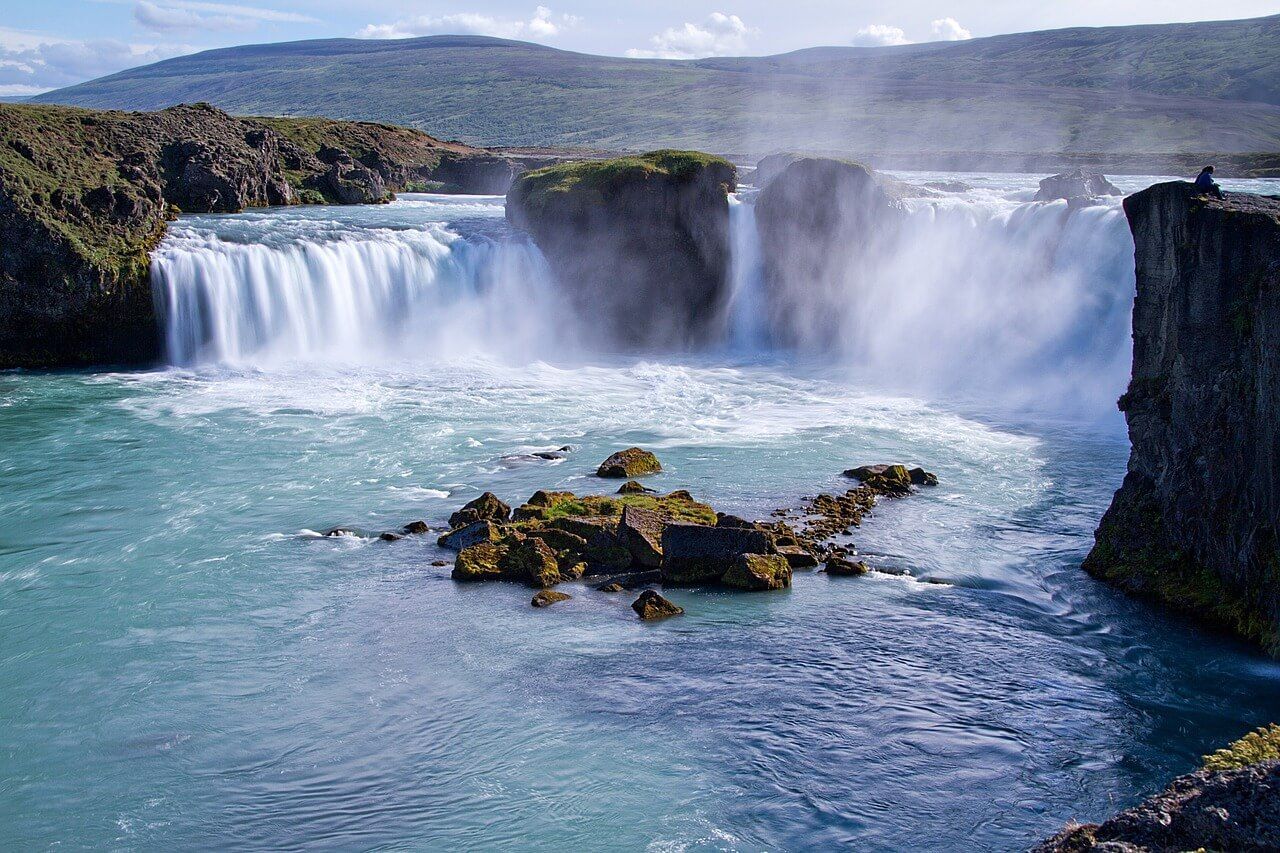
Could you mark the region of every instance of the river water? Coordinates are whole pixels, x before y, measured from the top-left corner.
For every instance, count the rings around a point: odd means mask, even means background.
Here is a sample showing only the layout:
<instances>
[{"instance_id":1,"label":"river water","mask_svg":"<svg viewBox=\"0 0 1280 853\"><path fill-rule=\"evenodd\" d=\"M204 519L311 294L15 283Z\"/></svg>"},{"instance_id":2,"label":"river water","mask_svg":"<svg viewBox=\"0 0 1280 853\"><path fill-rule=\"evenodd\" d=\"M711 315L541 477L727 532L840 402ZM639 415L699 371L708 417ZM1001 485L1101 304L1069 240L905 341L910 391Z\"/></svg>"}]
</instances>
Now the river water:
<instances>
[{"instance_id":1,"label":"river water","mask_svg":"<svg viewBox=\"0 0 1280 853\"><path fill-rule=\"evenodd\" d=\"M1077 568L1124 469L1128 445L1114 403L1127 375L1132 246L1115 203L1079 211L1029 203L1034 177L967 175L973 189L912 203L912 251L884 260L885 274L843 302L792 293L814 333L799 347L763 313L748 190L734 206L735 286L721 342L697 353L625 355L586 348L537 251L505 228L499 198L411 196L383 207L268 211L180 220L156 257L170 368L126 373L0 373L0 837L6 848L265 849L799 850L840 845L866 850L1019 850L1071 819L1098 819L1160 787L1210 749L1280 715L1280 664L1115 594ZM384 543L372 535L420 518L439 528L453 509L487 489L515 504L538 488L599 489L590 472L609 452L635 443L656 450L667 469L651 485L686 489L726 511L754 516L845 485L838 473L856 463L905 460L938 472L941 486L880 507L852 539L877 574L851 579L799 572L789 592L671 591L688 614L653 625L637 622L623 597L568 584L573 600L534 611L522 586L455 586L431 537ZM574 451L554 462L528 454L565 445ZM317 537L338 524L364 536Z\"/></svg>"}]
</instances>

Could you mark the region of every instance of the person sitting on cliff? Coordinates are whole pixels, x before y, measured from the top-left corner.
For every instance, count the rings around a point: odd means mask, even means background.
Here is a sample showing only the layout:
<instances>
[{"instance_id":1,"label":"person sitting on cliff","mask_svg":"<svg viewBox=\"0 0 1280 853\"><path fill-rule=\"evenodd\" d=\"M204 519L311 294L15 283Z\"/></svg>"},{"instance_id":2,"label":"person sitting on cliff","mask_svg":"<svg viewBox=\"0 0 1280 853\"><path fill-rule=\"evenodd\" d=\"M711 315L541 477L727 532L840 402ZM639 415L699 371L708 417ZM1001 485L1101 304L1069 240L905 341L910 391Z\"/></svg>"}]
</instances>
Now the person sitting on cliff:
<instances>
[{"instance_id":1,"label":"person sitting on cliff","mask_svg":"<svg viewBox=\"0 0 1280 853\"><path fill-rule=\"evenodd\" d=\"M1214 181L1213 176L1214 168L1211 164L1204 167L1195 180L1194 185L1197 190L1203 194L1212 195L1219 198L1223 198L1223 192L1220 186Z\"/></svg>"}]
</instances>

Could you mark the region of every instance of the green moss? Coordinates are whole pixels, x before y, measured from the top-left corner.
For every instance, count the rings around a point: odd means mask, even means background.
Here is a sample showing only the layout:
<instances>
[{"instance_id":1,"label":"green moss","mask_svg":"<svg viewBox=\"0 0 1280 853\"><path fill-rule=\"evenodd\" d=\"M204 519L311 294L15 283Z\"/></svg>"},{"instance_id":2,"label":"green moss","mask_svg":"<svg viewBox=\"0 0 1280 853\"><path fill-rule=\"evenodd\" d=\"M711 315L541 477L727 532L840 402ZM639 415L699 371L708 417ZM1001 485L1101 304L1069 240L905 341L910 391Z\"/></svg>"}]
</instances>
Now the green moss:
<instances>
[{"instance_id":1,"label":"green moss","mask_svg":"<svg viewBox=\"0 0 1280 853\"><path fill-rule=\"evenodd\" d=\"M1280 760L1280 725L1270 724L1248 734L1224 748L1204 757L1204 769L1218 771L1243 768L1265 761Z\"/></svg>"},{"instance_id":2,"label":"green moss","mask_svg":"<svg viewBox=\"0 0 1280 853\"><path fill-rule=\"evenodd\" d=\"M602 195L614 188L632 183L638 178L669 177L677 181L690 180L705 169L717 166L733 171L733 165L723 158L697 151L659 150L640 155L612 159L577 161L554 165L527 173L518 180L519 191L526 206L536 209L541 208L556 196L583 191Z\"/></svg>"},{"instance_id":3,"label":"green moss","mask_svg":"<svg viewBox=\"0 0 1280 853\"><path fill-rule=\"evenodd\" d=\"M545 521L573 517L592 517L619 518L627 505L652 511L671 521L705 524L716 524L716 512L709 506L694 500L687 492L677 491L665 496L646 494L635 494L600 496L577 496L570 493L540 493L546 496L545 500L533 501L518 509L516 516Z\"/></svg>"}]
</instances>

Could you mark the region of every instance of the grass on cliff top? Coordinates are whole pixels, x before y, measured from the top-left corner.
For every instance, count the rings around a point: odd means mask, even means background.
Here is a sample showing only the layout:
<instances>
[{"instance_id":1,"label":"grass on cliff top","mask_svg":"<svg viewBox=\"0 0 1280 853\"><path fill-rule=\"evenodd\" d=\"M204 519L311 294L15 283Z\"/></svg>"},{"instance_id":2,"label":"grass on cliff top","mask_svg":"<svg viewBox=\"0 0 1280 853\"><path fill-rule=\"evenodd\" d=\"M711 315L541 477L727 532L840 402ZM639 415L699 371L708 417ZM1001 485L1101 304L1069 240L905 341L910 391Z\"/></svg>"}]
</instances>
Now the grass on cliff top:
<instances>
[{"instance_id":1,"label":"grass on cliff top","mask_svg":"<svg viewBox=\"0 0 1280 853\"><path fill-rule=\"evenodd\" d=\"M463 144L444 142L420 130L380 123L343 121L319 117L287 118L282 117L253 117L249 120L266 125L307 152L314 154L326 146L344 149L357 159L376 152L389 156L411 167L434 166L445 151L464 152L475 150Z\"/></svg>"},{"instance_id":2,"label":"grass on cliff top","mask_svg":"<svg viewBox=\"0 0 1280 853\"><path fill-rule=\"evenodd\" d=\"M639 177L647 178L668 176L682 181L713 165L720 165L733 170L732 164L726 159L698 151L660 150L638 155L600 160L577 161L553 165L529 172L519 179L527 202L537 207L552 194L564 194L581 190L602 192Z\"/></svg>"},{"instance_id":3,"label":"grass on cliff top","mask_svg":"<svg viewBox=\"0 0 1280 853\"><path fill-rule=\"evenodd\" d=\"M1280 725L1272 724L1260 728L1248 734L1224 748L1204 757L1204 769L1218 771L1245 768L1265 761L1280 760Z\"/></svg>"}]
</instances>

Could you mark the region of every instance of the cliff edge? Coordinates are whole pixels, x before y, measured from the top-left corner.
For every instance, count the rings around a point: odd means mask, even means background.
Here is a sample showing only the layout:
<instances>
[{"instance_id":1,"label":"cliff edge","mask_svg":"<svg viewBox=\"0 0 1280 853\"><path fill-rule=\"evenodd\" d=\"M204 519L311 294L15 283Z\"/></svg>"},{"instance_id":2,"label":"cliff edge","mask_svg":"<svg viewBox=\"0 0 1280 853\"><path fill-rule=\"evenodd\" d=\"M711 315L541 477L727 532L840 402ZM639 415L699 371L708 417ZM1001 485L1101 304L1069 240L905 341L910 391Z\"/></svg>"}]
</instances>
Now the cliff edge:
<instances>
[{"instance_id":1,"label":"cliff edge","mask_svg":"<svg viewBox=\"0 0 1280 853\"><path fill-rule=\"evenodd\" d=\"M1118 403L1127 420L1132 447L1127 476L1097 530L1095 546L1083 565L1087 571L1135 595L1161 602L1200 620L1223 627L1280 655L1280 388L1280 199L1231 193L1220 199L1199 196L1187 182L1159 184L1125 199L1124 206L1135 241L1137 289L1133 320L1134 355L1132 381Z\"/></svg>"},{"instance_id":2,"label":"cliff edge","mask_svg":"<svg viewBox=\"0 0 1280 853\"><path fill-rule=\"evenodd\" d=\"M179 213L236 212L250 207L304 203L343 204L386 201L405 188L501 193L520 168L513 160L464 145L442 142L418 131L378 124L317 119L239 119L206 104L182 105L151 114L0 103L0 368L146 363L159 357L159 335L149 281L149 255L163 236L167 221Z\"/></svg>"}]
</instances>

